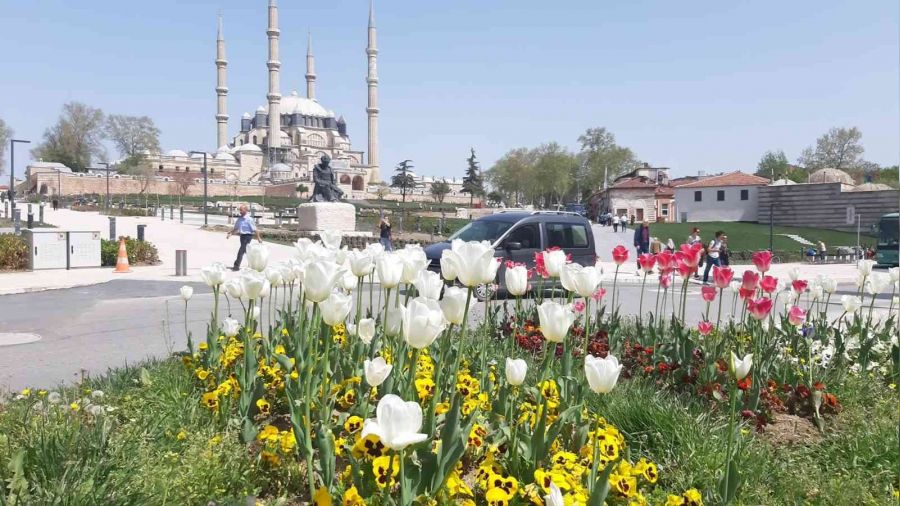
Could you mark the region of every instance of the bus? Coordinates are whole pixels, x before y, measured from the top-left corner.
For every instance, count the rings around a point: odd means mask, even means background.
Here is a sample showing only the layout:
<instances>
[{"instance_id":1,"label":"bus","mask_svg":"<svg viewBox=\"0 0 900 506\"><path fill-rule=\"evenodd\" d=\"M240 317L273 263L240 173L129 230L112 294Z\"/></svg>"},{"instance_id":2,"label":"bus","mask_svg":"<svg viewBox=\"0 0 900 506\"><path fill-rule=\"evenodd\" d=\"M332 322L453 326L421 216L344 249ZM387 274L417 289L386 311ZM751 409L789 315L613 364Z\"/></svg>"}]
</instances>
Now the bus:
<instances>
[{"instance_id":1,"label":"bus","mask_svg":"<svg viewBox=\"0 0 900 506\"><path fill-rule=\"evenodd\" d=\"M878 265L889 267L898 266L898 248L900 248L900 213L890 213L881 217L878 223L877 253L876 257Z\"/></svg>"}]
</instances>

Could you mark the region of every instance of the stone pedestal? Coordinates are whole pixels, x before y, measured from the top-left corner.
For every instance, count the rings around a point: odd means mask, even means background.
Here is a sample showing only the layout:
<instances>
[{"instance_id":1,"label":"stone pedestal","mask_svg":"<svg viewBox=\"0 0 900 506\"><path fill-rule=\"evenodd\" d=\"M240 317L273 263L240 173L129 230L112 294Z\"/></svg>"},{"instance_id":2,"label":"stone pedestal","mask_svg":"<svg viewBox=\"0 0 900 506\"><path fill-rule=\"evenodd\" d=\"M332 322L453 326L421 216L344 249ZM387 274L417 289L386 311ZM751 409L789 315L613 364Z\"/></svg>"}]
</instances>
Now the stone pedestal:
<instances>
[{"instance_id":1,"label":"stone pedestal","mask_svg":"<svg viewBox=\"0 0 900 506\"><path fill-rule=\"evenodd\" d=\"M300 204L297 209L297 215L299 230L314 232L325 231L356 232L355 207L351 204L339 202L315 202Z\"/></svg>"}]
</instances>

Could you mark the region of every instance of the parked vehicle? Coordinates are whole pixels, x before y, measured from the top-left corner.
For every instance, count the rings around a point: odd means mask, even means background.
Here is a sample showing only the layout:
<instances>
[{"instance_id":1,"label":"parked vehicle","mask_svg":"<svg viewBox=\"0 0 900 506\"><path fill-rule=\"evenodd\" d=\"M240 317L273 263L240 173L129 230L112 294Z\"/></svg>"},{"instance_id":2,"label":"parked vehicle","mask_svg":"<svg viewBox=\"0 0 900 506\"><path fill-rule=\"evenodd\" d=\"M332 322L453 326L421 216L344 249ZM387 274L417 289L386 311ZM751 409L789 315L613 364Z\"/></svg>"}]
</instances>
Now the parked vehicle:
<instances>
[{"instance_id":1,"label":"parked vehicle","mask_svg":"<svg viewBox=\"0 0 900 506\"><path fill-rule=\"evenodd\" d=\"M587 266L595 264L597 256L595 242L590 222L578 214L559 211L536 211L532 212L512 211L484 216L466 225L443 242L430 245L424 248L429 261L429 269L440 273L440 259L443 251L451 247L451 240L460 239L467 241L489 241L495 249L495 256L503 259L504 263L498 272L498 291L505 294L504 279L505 261L511 261L525 264L529 269L535 266L534 254L552 247L558 247L571 256L572 262ZM481 286L476 288L475 293L480 299L487 297L489 287ZM552 288L552 283L545 283L548 288Z\"/></svg>"},{"instance_id":2,"label":"parked vehicle","mask_svg":"<svg viewBox=\"0 0 900 506\"><path fill-rule=\"evenodd\" d=\"M898 213L890 213L881 217L877 226L878 230L877 253L877 265L891 267L900 265L898 262L898 248L900 248L898 241L900 237L900 219Z\"/></svg>"},{"instance_id":3,"label":"parked vehicle","mask_svg":"<svg viewBox=\"0 0 900 506\"><path fill-rule=\"evenodd\" d=\"M567 203L564 209L566 212L570 212L581 216L587 218L587 210L584 204L580 203Z\"/></svg>"}]
</instances>

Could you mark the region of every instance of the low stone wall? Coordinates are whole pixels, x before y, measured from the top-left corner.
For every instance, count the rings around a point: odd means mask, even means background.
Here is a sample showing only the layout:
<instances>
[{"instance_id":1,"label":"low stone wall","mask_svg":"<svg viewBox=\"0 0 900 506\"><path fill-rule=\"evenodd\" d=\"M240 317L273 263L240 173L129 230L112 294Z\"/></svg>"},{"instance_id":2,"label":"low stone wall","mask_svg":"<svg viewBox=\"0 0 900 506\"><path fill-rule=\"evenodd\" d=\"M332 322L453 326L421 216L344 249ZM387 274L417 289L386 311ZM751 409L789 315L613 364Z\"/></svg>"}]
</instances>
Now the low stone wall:
<instances>
[{"instance_id":1,"label":"low stone wall","mask_svg":"<svg viewBox=\"0 0 900 506\"><path fill-rule=\"evenodd\" d=\"M90 175L65 174L58 176L54 173L39 173L31 176L27 182L25 190L31 192L52 195L60 194L66 196L89 194L105 194L107 190L107 178ZM170 195L203 196L203 179L185 188L180 182L154 179L149 182L132 177L110 177L109 182L109 194L138 194L142 193ZM207 194L214 197L229 196L245 197L250 196L261 196L296 197L296 183L262 185L230 184L208 182Z\"/></svg>"}]
</instances>

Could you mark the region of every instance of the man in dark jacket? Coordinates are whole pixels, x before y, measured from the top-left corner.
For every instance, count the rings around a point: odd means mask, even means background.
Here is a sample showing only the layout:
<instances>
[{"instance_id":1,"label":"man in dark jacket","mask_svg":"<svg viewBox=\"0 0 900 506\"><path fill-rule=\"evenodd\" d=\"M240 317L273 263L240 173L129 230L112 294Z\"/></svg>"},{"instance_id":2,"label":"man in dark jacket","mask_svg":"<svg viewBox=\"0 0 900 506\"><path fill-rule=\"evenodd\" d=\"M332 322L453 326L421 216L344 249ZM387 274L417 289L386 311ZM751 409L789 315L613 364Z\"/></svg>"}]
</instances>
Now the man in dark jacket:
<instances>
[{"instance_id":1,"label":"man in dark jacket","mask_svg":"<svg viewBox=\"0 0 900 506\"><path fill-rule=\"evenodd\" d=\"M648 222L644 221L641 225L635 228L634 239L634 247L636 248L638 257L642 254L649 253L650 239L650 231ZM637 262L639 272L640 270L640 262Z\"/></svg>"}]
</instances>

